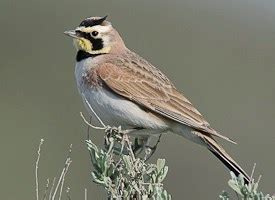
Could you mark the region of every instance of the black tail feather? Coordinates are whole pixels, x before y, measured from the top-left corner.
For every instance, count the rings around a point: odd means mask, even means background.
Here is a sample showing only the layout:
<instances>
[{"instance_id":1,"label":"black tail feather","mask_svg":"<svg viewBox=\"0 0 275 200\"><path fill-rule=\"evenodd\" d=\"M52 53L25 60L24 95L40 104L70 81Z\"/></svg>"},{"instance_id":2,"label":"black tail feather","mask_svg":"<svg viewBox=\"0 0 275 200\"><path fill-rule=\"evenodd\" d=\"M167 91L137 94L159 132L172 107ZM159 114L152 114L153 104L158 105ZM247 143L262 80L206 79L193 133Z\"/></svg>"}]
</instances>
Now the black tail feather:
<instances>
[{"instance_id":1,"label":"black tail feather","mask_svg":"<svg viewBox=\"0 0 275 200\"><path fill-rule=\"evenodd\" d=\"M223 164L237 176L241 173L244 177L245 183L247 184L252 181L251 180L251 179L243 169L232 159L220 145L218 145L216 141L210 136L205 136L205 134L202 138L206 144L208 148Z\"/></svg>"},{"instance_id":2,"label":"black tail feather","mask_svg":"<svg viewBox=\"0 0 275 200\"><path fill-rule=\"evenodd\" d=\"M248 184L250 181L250 177L247 176L245 172L233 163L229 164L227 160L224 159L221 155L214 151L210 149L209 149L211 153L213 153L225 166L237 176L240 176L238 175L243 174L244 178L245 184ZM237 169L239 170L236 170ZM243 172L240 172L241 171Z\"/></svg>"}]
</instances>

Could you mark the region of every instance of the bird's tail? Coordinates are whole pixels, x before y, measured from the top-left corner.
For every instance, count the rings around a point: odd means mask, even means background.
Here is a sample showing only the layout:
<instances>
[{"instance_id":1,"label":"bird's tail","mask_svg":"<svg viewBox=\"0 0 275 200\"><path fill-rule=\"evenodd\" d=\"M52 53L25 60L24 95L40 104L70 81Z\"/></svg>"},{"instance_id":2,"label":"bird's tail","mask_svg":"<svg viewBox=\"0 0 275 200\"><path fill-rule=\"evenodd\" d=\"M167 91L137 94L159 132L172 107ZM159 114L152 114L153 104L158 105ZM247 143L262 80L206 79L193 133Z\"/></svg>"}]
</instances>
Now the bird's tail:
<instances>
[{"instance_id":1,"label":"bird's tail","mask_svg":"<svg viewBox=\"0 0 275 200\"><path fill-rule=\"evenodd\" d=\"M249 183L251 180L250 176L248 176L246 172L235 162L223 148L219 145L217 143L210 135L205 135L201 133L200 136L207 146L207 147L222 163L237 176L241 173L244 177L245 183Z\"/></svg>"}]
</instances>

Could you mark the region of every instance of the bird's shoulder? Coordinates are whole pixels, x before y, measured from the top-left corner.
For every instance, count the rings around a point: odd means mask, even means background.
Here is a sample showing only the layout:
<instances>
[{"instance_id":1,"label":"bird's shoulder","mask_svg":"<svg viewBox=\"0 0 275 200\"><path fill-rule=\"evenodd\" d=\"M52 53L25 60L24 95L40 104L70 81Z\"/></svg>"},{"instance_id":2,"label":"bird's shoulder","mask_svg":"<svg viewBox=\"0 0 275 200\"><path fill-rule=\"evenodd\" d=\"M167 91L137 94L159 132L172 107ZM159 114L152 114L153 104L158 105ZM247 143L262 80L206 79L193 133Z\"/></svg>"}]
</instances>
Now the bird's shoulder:
<instances>
[{"instance_id":1,"label":"bird's shoulder","mask_svg":"<svg viewBox=\"0 0 275 200\"><path fill-rule=\"evenodd\" d=\"M176 88L173 84L165 74L163 73L156 67L133 51L128 50L123 53L124 54L114 55L109 55L103 62L99 63L99 64L96 70L104 74L109 73L113 70L112 74L120 75L126 77L130 78L135 81L149 82L152 84L159 85L157 86L168 88Z\"/></svg>"}]
</instances>

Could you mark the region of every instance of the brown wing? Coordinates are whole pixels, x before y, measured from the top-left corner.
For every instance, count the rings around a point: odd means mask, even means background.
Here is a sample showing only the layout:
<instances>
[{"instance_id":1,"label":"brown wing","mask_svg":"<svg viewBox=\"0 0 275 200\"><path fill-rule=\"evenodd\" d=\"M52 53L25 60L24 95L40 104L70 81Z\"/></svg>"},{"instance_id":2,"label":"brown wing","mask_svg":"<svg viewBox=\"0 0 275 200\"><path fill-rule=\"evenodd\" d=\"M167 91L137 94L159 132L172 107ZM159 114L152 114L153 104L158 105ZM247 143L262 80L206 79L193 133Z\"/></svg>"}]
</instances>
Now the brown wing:
<instances>
[{"instance_id":1,"label":"brown wing","mask_svg":"<svg viewBox=\"0 0 275 200\"><path fill-rule=\"evenodd\" d=\"M148 64L138 67L136 62L132 62L130 66L125 64L117 66L118 63L114 64L110 63L106 63L97 68L98 75L106 84L109 88L118 94L135 102L140 105L145 107L166 117L191 127L197 130L200 130L225 139L231 141L231 140L226 137L219 134L209 126L209 124L192 104L179 92L176 89L166 76L161 73L157 68L151 66L144 68L144 66L148 66Z\"/></svg>"}]
</instances>

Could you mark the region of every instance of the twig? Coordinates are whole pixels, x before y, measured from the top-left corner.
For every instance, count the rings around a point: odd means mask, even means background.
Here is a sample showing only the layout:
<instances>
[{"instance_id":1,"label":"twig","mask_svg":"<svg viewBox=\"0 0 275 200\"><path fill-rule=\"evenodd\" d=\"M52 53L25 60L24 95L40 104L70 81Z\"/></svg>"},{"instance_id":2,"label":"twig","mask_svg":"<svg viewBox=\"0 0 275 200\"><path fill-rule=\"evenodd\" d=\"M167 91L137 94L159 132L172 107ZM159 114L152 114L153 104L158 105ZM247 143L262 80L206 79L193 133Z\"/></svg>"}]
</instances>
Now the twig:
<instances>
[{"instance_id":1,"label":"twig","mask_svg":"<svg viewBox=\"0 0 275 200\"><path fill-rule=\"evenodd\" d=\"M70 188L68 187L66 191L67 197L68 200L71 200L71 198L69 194Z\"/></svg>"},{"instance_id":2,"label":"twig","mask_svg":"<svg viewBox=\"0 0 275 200\"><path fill-rule=\"evenodd\" d=\"M102 130L106 129L106 127L101 127L95 126L89 123L85 118L82 112L80 112L80 115L85 123L89 126L95 129Z\"/></svg>"},{"instance_id":3,"label":"twig","mask_svg":"<svg viewBox=\"0 0 275 200\"><path fill-rule=\"evenodd\" d=\"M39 144L37 154L37 158L35 166L35 174L36 190L36 200L39 200L39 187L38 172L38 168L40 157L41 146L43 145L44 139L41 139Z\"/></svg>"},{"instance_id":4,"label":"twig","mask_svg":"<svg viewBox=\"0 0 275 200\"><path fill-rule=\"evenodd\" d=\"M258 185L262 177L262 175L260 175L257 181Z\"/></svg>"},{"instance_id":5,"label":"twig","mask_svg":"<svg viewBox=\"0 0 275 200\"><path fill-rule=\"evenodd\" d=\"M97 114L93 109L92 107L83 94L82 95L82 96L84 99L89 108L93 113L97 119L103 127L107 127L106 126Z\"/></svg>"},{"instance_id":6,"label":"twig","mask_svg":"<svg viewBox=\"0 0 275 200\"><path fill-rule=\"evenodd\" d=\"M84 200L87 200L87 188L85 188L84 192L85 196Z\"/></svg>"},{"instance_id":7,"label":"twig","mask_svg":"<svg viewBox=\"0 0 275 200\"><path fill-rule=\"evenodd\" d=\"M49 186L49 177L47 180L46 186L43 197L43 200L46 200L47 193Z\"/></svg>"},{"instance_id":8,"label":"twig","mask_svg":"<svg viewBox=\"0 0 275 200\"><path fill-rule=\"evenodd\" d=\"M70 145L70 147L69 151L68 156L65 162L65 165L62 171L57 184L55 188L55 190L52 196L52 199L50 200L54 200L60 185L61 184L63 188L62 181L64 177L63 177L66 173L71 163L72 162L70 157L71 149L72 145ZM62 188L60 188L60 195L61 195L62 191ZM61 199L61 196L60 197L59 195L59 199Z\"/></svg>"},{"instance_id":9,"label":"twig","mask_svg":"<svg viewBox=\"0 0 275 200\"><path fill-rule=\"evenodd\" d=\"M52 198L51 199L52 195L52 194L54 187L56 179L56 177L54 177L53 180L52 185L50 191L49 198L47 199L51 200Z\"/></svg>"},{"instance_id":10,"label":"twig","mask_svg":"<svg viewBox=\"0 0 275 200\"><path fill-rule=\"evenodd\" d=\"M69 150L69 151L66 162L64 174L62 178L61 185L60 189L59 200L61 200L62 192L64 184L65 178L66 175L70 165L72 161L70 156L72 149L72 145L71 143Z\"/></svg>"},{"instance_id":11,"label":"twig","mask_svg":"<svg viewBox=\"0 0 275 200\"><path fill-rule=\"evenodd\" d=\"M250 177L251 182L253 179L254 174L256 166L256 163L254 163Z\"/></svg>"},{"instance_id":12,"label":"twig","mask_svg":"<svg viewBox=\"0 0 275 200\"><path fill-rule=\"evenodd\" d=\"M123 137L124 141L127 143L128 147L127 147L129 152L130 152L132 158L135 158L135 155L133 151L131 146L131 142L128 137L128 135L124 134Z\"/></svg>"},{"instance_id":13,"label":"twig","mask_svg":"<svg viewBox=\"0 0 275 200\"><path fill-rule=\"evenodd\" d=\"M66 167L64 167L59 178L58 182L56 186L53 194L51 200L54 200L57 192L60 184L62 180L62 178L64 174Z\"/></svg>"}]
</instances>

